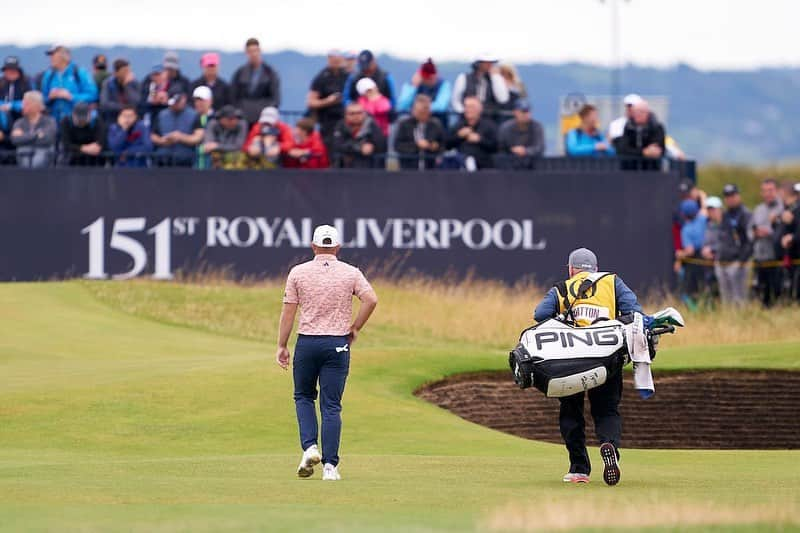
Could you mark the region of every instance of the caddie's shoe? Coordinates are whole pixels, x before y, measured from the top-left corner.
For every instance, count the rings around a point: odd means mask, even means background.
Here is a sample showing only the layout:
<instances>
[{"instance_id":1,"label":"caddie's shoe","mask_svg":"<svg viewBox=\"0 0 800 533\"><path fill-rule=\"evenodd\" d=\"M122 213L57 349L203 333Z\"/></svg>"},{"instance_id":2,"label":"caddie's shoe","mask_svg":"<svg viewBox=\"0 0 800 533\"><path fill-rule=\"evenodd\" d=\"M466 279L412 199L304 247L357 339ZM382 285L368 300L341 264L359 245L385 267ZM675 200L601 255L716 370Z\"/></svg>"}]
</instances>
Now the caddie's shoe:
<instances>
[{"instance_id":1,"label":"caddie's shoe","mask_svg":"<svg viewBox=\"0 0 800 533\"><path fill-rule=\"evenodd\" d=\"M319 451L317 445L312 445L304 451L302 458L297 471L297 475L302 478L306 478L312 475L314 470L314 466L321 462L321 456Z\"/></svg>"},{"instance_id":2,"label":"caddie's shoe","mask_svg":"<svg viewBox=\"0 0 800 533\"><path fill-rule=\"evenodd\" d=\"M580 473L566 473L563 478L563 482L568 483L589 483L590 481L589 475Z\"/></svg>"},{"instance_id":3,"label":"caddie's shoe","mask_svg":"<svg viewBox=\"0 0 800 533\"><path fill-rule=\"evenodd\" d=\"M616 485L620 480L621 475L616 450L613 444L609 443L603 443L600 447L600 451L601 457L604 463L604 467L603 478L606 484L610 486Z\"/></svg>"},{"instance_id":4,"label":"caddie's shoe","mask_svg":"<svg viewBox=\"0 0 800 533\"><path fill-rule=\"evenodd\" d=\"M327 462L323 467L323 475L322 480L335 481L342 480L338 470L337 466L333 465Z\"/></svg>"}]
</instances>

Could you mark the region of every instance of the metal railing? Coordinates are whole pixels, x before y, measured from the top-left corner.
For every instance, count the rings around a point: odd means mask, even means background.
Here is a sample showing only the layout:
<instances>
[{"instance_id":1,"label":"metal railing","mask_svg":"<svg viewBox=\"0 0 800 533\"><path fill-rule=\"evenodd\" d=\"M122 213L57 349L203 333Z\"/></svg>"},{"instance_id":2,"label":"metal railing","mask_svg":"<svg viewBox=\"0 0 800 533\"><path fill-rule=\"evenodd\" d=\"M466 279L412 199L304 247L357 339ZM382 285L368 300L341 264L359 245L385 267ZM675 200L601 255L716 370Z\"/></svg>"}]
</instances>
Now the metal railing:
<instances>
[{"instance_id":1,"label":"metal railing","mask_svg":"<svg viewBox=\"0 0 800 533\"><path fill-rule=\"evenodd\" d=\"M253 158L242 152L204 154L190 158L153 152L116 154L112 152L104 152L96 156L77 153L70 153L53 149L46 157L33 153L18 153L12 150L0 150L0 166L16 166L30 168L79 166L84 167L136 167L140 168L191 167L198 169L266 169L280 167L280 162L271 162L258 158ZM584 157L520 157L508 154L494 154L491 169L555 173L579 173L637 171L676 173L680 178L695 179L696 162L665 159L627 158L615 157L594 158ZM377 170L390 170L441 171L466 169L463 156L453 151L420 155L414 154L380 153L367 156L332 152L329 158L331 168L361 168ZM321 154L310 154L309 159L321 158Z\"/></svg>"}]
</instances>

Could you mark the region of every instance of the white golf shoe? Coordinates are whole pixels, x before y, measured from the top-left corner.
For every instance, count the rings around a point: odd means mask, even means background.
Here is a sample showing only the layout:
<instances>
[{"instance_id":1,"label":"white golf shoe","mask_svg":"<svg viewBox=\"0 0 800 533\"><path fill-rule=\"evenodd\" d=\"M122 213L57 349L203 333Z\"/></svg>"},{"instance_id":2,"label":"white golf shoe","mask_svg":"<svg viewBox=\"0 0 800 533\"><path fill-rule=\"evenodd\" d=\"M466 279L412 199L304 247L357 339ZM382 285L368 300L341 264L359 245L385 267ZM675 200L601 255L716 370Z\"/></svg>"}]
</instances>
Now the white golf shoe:
<instances>
[{"instance_id":1,"label":"white golf shoe","mask_svg":"<svg viewBox=\"0 0 800 533\"><path fill-rule=\"evenodd\" d=\"M589 483L590 479L589 475L581 473L566 473L563 478L563 482L568 483Z\"/></svg>"},{"instance_id":2,"label":"white golf shoe","mask_svg":"<svg viewBox=\"0 0 800 533\"><path fill-rule=\"evenodd\" d=\"M337 467L327 462L323 467L323 475L322 480L335 481L342 480L340 475Z\"/></svg>"},{"instance_id":3,"label":"white golf shoe","mask_svg":"<svg viewBox=\"0 0 800 533\"><path fill-rule=\"evenodd\" d=\"M318 449L317 445L313 445L304 451L302 458L297 471L297 475L302 478L313 476L314 466L321 462L321 455Z\"/></svg>"}]
</instances>

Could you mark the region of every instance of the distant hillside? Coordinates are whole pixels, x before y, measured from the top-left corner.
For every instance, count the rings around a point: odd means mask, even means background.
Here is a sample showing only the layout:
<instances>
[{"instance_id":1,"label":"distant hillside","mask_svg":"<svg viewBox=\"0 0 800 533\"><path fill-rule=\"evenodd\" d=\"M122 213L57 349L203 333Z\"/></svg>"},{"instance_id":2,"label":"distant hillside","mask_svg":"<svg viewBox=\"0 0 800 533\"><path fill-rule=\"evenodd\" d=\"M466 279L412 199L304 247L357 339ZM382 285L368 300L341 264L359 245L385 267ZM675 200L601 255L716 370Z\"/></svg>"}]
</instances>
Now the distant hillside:
<instances>
[{"instance_id":1,"label":"distant hillside","mask_svg":"<svg viewBox=\"0 0 800 533\"><path fill-rule=\"evenodd\" d=\"M689 155L702 161L728 161L746 163L774 162L800 159L800 136L794 131L793 118L800 116L800 100L796 96L800 87L800 69L767 69L755 71L703 72L684 65L664 70L629 66L622 72L622 91L646 94L662 94L671 98L668 128ZM535 115L547 126L549 151L555 150L559 97L567 93L608 94L609 69L584 64L570 63L561 65L528 64L517 66L528 88ZM324 57L286 51L268 55L267 59L282 75L283 109L302 109L310 80L324 64ZM115 47L102 50L109 58L126 57L132 62L137 76L145 75L152 65L160 61L164 49ZM45 47L22 48L0 45L0 55L16 54L28 71L38 72L46 67ZM418 63L380 55L379 62L394 75L398 84L410 78ZM192 79L198 75L200 50L178 50L185 73ZM243 53L221 53L223 74L228 77L243 61ZM72 52L81 65L87 66L98 49L91 47L79 47ZM440 73L450 80L466 68L466 64L446 63L439 65Z\"/></svg>"}]
</instances>

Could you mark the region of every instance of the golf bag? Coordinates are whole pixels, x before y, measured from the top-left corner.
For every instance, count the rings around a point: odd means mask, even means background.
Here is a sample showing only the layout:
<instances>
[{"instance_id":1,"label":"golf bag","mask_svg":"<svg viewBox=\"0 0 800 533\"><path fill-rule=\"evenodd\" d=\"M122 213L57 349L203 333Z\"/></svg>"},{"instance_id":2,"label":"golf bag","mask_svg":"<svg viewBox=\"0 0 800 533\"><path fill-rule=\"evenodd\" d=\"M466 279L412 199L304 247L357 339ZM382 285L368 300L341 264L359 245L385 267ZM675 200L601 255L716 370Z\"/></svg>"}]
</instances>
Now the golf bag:
<instances>
[{"instance_id":1,"label":"golf bag","mask_svg":"<svg viewBox=\"0 0 800 533\"><path fill-rule=\"evenodd\" d=\"M649 367L656 354L658 338L661 334L674 332L674 324L682 325L682 318L669 323L659 323L652 329L645 328L643 315L634 313L616 320L604 320L587 327L577 327L560 318L549 319L523 331L518 344L509 354L509 363L515 383L521 388L534 387L549 397L565 397L600 386L630 362L634 360L634 381L643 398L653 395L654 387ZM657 316L681 317L678 313L671 308L653 316Z\"/></svg>"}]
</instances>

